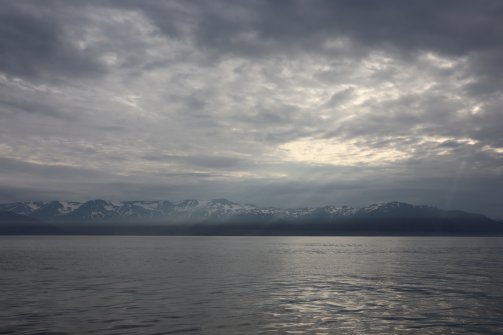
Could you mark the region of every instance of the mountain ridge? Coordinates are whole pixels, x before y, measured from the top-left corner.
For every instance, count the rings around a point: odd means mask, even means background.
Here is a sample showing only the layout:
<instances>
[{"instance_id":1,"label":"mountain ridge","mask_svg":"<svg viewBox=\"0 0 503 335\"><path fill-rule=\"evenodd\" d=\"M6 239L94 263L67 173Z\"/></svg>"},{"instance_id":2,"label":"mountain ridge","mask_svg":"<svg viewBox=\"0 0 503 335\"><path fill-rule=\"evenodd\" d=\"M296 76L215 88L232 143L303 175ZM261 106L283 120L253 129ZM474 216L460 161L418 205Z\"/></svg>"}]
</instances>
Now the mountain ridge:
<instances>
[{"instance_id":1,"label":"mountain ridge","mask_svg":"<svg viewBox=\"0 0 503 335\"><path fill-rule=\"evenodd\" d=\"M67 201L56 200L47 202L33 201L0 204L0 211L11 212L51 223L75 222L79 223L118 222L136 222L140 221L150 223L173 222L179 223L186 222L196 223L205 221L216 222L239 220L274 221L280 220L287 221L311 221L315 220L330 221L349 219L424 218L439 218L492 220L481 214L471 213L454 210L443 210L435 207L423 205L414 205L397 201L376 203L360 208L330 205L319 207L287 208L269 207L261 207L249 204L241 204L221 198L206 200L199 200L191 199L174 202L165 200L149 201L109 201L101 199L90 200L85 202Z\"/></svg>"}]
</instances>

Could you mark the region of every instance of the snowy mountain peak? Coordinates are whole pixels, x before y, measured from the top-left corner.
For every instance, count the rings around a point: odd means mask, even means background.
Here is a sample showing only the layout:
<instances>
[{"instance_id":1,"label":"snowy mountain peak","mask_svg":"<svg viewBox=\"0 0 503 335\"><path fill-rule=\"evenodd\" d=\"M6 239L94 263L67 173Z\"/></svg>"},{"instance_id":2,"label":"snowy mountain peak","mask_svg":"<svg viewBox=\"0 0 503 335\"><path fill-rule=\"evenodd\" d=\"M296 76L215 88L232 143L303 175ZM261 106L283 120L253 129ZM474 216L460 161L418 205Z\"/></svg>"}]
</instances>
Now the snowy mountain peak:
<instances>
[{"instance_id":1,"label":"snowy mountain peak","mask_svg":"<svg viewBox=\"0 0 503 335\"><path fill-rule=\"evenodd\" d=\"M379 212L387 212L398 209L403 208L408 208L417 207L410 204L402 202L394 201L390 202L375 203L361 209L360 210L360 211L368 213Z\"/></svg>"}]
</instances>

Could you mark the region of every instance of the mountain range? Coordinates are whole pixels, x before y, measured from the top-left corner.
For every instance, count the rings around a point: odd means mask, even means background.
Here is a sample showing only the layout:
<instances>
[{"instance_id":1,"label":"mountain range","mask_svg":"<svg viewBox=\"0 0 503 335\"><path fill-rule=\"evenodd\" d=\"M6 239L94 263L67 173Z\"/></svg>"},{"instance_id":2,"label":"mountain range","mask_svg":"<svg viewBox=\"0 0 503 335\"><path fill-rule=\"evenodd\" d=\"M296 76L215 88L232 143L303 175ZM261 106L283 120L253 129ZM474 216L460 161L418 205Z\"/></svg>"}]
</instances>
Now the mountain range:
<instances>
[{"instance_id":1,"label":"mountain range","mask_svg":"<svg viewBox=\"0 0 503 335\"><path fill-rule=\"evenodd\" d=\"M277 219L290 220L296 220L316 215L331 218L350 216L356 214L359 210L345 206L341 207L329 206L314 208L284 209L272 207L263 208L248 204L240 204L224 199L215 199L211 200L185 200L177 202L163 201L124 201L120 202L100 200L93 200L85 202L58 201L44 202L20 202L4 204L0 204L0 211L11 212L49 222L66 222L70 223L99 222L162 222L166 223L183 222L226 221L240 219L273 220ZM368 207L367 211L378 209Z\"/></svg>"},{"instance_id":2,"label":"mountain range","mask_svg":"<svg viewBox=\"0 0 503 335\"><path fill-rule=\"evenodd\" d=\"M99 199L85 202L63 201L37 202L20 202L0 204L0 222L3 227L28 227L36 226L38 232L41 225L65 230L66 232L89 231L90 227L100 230L111 227L116 231L127 228L132 231L144 230L148 227L157 227L152 233L159 234L159 229L166 234L178 233L183 234L249 234L321 234L349 233L353 234L380 233L392 234L397 233L482 233L503 232L503 223L494 221L484 215L451 210L444 210L428 206L418 206L396 201L376 204L360 208L345 206L333 206L294 208L260 207L249 204L239 204L226 199L169 201L108 201Z\"/></svg>"}]
</instances>

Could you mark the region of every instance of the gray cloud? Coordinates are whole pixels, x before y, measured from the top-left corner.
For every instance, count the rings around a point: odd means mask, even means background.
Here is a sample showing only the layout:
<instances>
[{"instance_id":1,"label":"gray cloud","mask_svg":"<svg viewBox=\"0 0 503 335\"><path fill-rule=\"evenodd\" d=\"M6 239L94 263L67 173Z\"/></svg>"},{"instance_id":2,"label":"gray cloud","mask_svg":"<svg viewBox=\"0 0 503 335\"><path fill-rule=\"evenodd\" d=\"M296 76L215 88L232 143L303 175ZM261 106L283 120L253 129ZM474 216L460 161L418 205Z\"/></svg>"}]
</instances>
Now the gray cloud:
<instances>
[{"instance_id":1,"label":"gray cloud","mask_svg":"<svg viewBox=\"0 0 503 335\"><path fill-rule=\"evenodd\" d=\"M0 15L0 200L69 198L168 199L222 197L263 205L296 206L331 203L360 205L375 201L398 200L478 211L501 216L503 135L502 101L503 3L496 1L299 1L83 1L3 1Z\"/></svg>"},{"instance_id":2,"label":"gray cloud","mask_svg":"<svg viewBox=\"0 0 503 335\"><path fill-rule=\"evenodd\" d=\"M0 13L0 34L1 38L0 49L0 69L9 75L47 79L59 75L70 76L96 74L103 69L98 62L85 52L80 51L65 34L65 29L62 21L69 20L76 14L63 3L49 2L41 6L35 2L25 2L3 1Z\"/></svg>"}]
</instances>

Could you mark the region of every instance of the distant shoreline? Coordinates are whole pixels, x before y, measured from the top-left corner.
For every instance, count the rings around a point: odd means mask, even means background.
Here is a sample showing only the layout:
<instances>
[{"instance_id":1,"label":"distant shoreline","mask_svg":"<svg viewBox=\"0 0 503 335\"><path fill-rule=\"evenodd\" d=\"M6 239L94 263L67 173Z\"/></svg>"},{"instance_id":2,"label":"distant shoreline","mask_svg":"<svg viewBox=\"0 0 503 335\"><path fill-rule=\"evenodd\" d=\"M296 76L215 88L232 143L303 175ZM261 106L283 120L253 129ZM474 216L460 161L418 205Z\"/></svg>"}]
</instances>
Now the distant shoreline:
<instances>
[{"instance_id":1,"label":"distant shoreline","mask_svg":"<svg viewBox=\"0 0 503 335\"><path fill-rule=\"evenodd\" d=\"M298 224L276 223L250 224L187 224L153 225L97 224L89 225L51 225L47 224L27 225L6 224L0 225L0 235L77 235L110 236L114 235L136 236L503 236L503 225L498 223L482 225L470 224L443 223L437 224L406 224L373 222L368 224L355 223L340 225L331 223L323 224L312 223Z\"/></svg>"}]
</instances>

